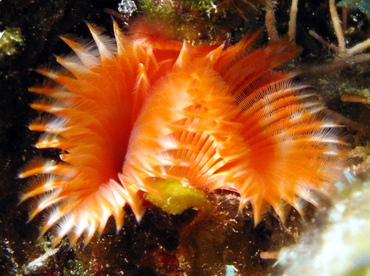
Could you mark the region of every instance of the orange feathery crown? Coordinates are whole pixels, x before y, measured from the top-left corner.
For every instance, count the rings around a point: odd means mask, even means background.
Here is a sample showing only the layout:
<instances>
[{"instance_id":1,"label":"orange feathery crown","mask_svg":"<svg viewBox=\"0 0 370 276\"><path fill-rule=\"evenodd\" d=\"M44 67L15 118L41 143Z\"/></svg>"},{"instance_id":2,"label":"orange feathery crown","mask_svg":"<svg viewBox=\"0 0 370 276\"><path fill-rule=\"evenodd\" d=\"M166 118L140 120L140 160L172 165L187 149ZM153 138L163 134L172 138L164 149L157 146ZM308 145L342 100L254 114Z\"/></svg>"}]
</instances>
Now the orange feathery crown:
<instances>
[{"instance_id":1,"label":"orange feathery crown","mask_svg":"<svg viewBox=\"0 0 370 276\"><path fill-rule=\"evenodd\" d=\"M35 180L21 199L37 198L29 217L34 217L42 211L48 209L42 229L42 234L58 223L57 243L67 234L71 234L71 244L75 244L82 235L87 244L96 232L102 232L110 216L114 216L119 231L123 224L123 207L128 203L139 221L145 210L140 192L165 198L159 180L174 181L185 187L204 192L222 189L240 193L240 209L250 202L253 208L255 224L259 222L263 213L270 205L284 221L284 206L286 202L301 212L304 200L319 206L321 195L331 196L334 183L340 179L346 163L345 153L348 147L335 120L324 112L325 107L306 86L294 80L296 73L286 73L272 70L296 55L298 50L286 40L257 49L255 42L259 34L247 35L236 45L229 47L222 45L210 47L193 45L135 34L125 36L114 22L115 39L108 38L96 28L88 25L96 44L83 44L65 37L63 39L73 50L77 56L56 59L67 70L59 72L43 69L38 71L53 81L41 87L32 87L29 91L44 95L43 99L32 104L32 108L48 114L30 124L30 130L44 132L35 146L40 149L53 148L61 150L60 161L38 159L28 165L20 174L22 178L34 176Z\"/></svg>"}]
</instances>

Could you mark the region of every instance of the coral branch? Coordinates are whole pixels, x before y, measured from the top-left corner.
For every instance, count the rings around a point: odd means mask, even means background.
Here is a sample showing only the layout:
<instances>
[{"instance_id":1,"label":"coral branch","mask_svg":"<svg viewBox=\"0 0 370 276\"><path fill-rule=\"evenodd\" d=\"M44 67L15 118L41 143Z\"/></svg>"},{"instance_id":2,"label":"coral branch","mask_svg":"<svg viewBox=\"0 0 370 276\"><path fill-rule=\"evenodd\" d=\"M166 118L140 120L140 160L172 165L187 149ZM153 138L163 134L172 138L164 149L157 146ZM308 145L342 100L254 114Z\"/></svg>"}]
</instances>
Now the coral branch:
<instances>
[{"instance_id":1,"label":"coral branch","mask_svg":"<svg viewBox=\"0 0 370 276\"><path fill-rule=\"evenodd\" d=\"M298 9L298 0L292 0L292 3L290 11L289 29L288 30L289 39L292 41L295 41L296 31L296 21Z\"/></svg>"},{"instance_id":2,"label":"coral branch","mask_svg":"<svg viewBox=\"0 0 370 276\"><path fill-rule=\"evenodd\" d=\"M361 42L349 49L346 46L344 34L342 26L336 8L335 4L335 0L329 0L329 7L331 18L333 25L335 34L338 42L338 46L327 42L319 35L315 32L310 29L309 34L321 43L332 50L336 51L336 56L335 61L331 64L324 65L314 69L317 72L328 72L332 70L339 70L351 65L365 62L370 60L370 54L365 54L357 55L366 50L366 49L370 47L370 38L366 39L365 41ZM346 16L347 12L348 11L344 11L343 16ZM347 24L347 22L344 23Z\"/></svg>"},{"instance_id":3,"label":"coral branch","mask_svg":"<svg viewBox=\"0 0 370 276\"><path fill-rule=\"evenodd\" d=\"M366 54L363 54L352 56L338 60L328 64L326 64L310 69L310 73L314 74L329 73L335 71L342 70L342 69L355 64L363 63L369 61L370 61L370 53Z\"/></svg>"},{"instance_id":4,"label":"coral branch","mask_svg":"<svg viewBox=\"0 0 370 276\"><path fill-rule=\"evenodd\" d=\"M360 103L369 104L370 106L370 102L368 98L364 96L353 95L349 94L342 94L340 97L341 101L345 102Z\"/></svg>"},{"instance_id":5,"label":"coral branch","mask_svg":"<svg viewBox=\"0 0 370 276\"><path fill-rule=\"evenodd\" d=\"M342 9L342 29L345 30L347 29L348 21L348 9L344 7Z\"/></svg>"},{"instance_id":6,"label":"coral branch","mask_svg":"<svg viewBox=\"0 0 370 276\"><path fill-rule=\"evenodd\" d=\"M279 36L276 27L275 12L274 14L275 3L271 0L266 0L266 7L265 24L270 42L275 42L279 40Z\"/></svg>"},{"instance_id":7,"label":"coral branch","mask_svg":"<svg viewBox=\"0 0 370 276\"><path fill-rule=\"evenodd\" d=\"M335 0L329 0L329 8L333 25L334 31L338 41L339 52L338 53L339 57L342 57L344 54L345 56L346 49L345 40L342 27L338 14L335 3Z\"/></svg>"},{"instance_id":8,"label":"coral branch","mask_svg":"<svg viewBox=\"0 0 370 276\"><path fill-rule=\"evenodd\" d=\"M309 33L309 34L321 43L331 49L337 51L339 51L339 48L335 45L331 43L329 43L326 41L319 35L314 31L310 30Z\"/></svg>"},{"instance_id":9,"label":"coral branch","mask_svg":"<svg viewBox=\"0 0 370 276\"><path fill-rule=\"evenodd\" d=\"M348 48L347 54L350 56L363 52L365 50L370 47L370 38L366 40L360 43L359 43L353 47L349 49Z\"/></svg>"}]
</instances>

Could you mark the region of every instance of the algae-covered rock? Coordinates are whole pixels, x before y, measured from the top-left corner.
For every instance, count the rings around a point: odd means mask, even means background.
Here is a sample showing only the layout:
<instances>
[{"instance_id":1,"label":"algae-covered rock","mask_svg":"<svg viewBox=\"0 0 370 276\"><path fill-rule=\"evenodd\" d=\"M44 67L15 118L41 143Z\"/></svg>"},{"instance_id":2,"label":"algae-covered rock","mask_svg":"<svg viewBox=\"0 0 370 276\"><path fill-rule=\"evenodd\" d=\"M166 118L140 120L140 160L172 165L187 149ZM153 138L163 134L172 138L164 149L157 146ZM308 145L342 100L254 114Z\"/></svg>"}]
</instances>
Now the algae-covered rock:
<instances>
[{"instance_id":1,"label":"algae-covered rock","mask_svg":"<svg viewBox=\"0 0 370 276\"><path fill-rule=\"evenodd\" d=\"M327 222L320 232L314 228L303 236L298 244L292 246L284 249L280 252L278 264L283 266L283 275L315 275L330 276L353 275L370 275L370 219L369 215L370 211L370 177L367 175L365 182L355 180L350 175L351 187L344 188L341 193L339 198L335 201L328 214Z\"/></svg>"}]
</instances>

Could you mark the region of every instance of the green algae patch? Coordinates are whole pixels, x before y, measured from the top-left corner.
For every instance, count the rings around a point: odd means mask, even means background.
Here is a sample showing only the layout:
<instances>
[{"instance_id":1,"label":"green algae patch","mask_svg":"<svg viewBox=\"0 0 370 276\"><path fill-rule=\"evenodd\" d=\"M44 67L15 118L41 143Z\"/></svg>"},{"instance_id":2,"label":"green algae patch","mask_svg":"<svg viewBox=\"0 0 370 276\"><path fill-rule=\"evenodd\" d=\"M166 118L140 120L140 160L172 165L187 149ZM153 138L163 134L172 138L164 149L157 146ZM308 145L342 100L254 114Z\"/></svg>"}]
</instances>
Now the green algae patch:
<instances>
[{"instance_id":1,"label":"green algae patch","mask_svg":"<svg viewBox=\"0 0 370 276\"><path fill-rule=\"evenodd\" d=\"M157 29L158 33L168 38L191 43L197 45L216 45L221 43L230 38L230 32L238 29L244 27L246 19L258 17L263 6L261 1L255 0L242 1L238 0L225 1L203 0L143 0L141 1L136 1L138 12L143 15L144 20L149 27L150 30ZM125 9L129 10L130 6Z\"/></svg>"},{"instance_id":2,"label":"green algae patch","mask_svg":"<svg viewBox=\"0 0 370 276\"><path fill-rule=\"evenodd\" d=\"M210 213L212 206L205 194L201 191L191 187L185 186L179 181L174 180L170 180L156 179L154 185L159 192L158 194L148 193L145 194L145 198L149 201L156 206L160 208L164 211L171 214L180 214L187 209L192 208L196 208L201 212L205 214Z\"/></svg>"},{"instance_id":3,"label":"green algae patch","mask_svg":"<svg viewBox=\"0 0 370 276\"><path fill-rule=\"evenodd\" d=\"M4 31L0 32L0 59L1 59L5 56L10 56L16 53L17 51L17 47L24 44L24 41L20 28L6 28Z\"/></svg>"}]
</instances>

